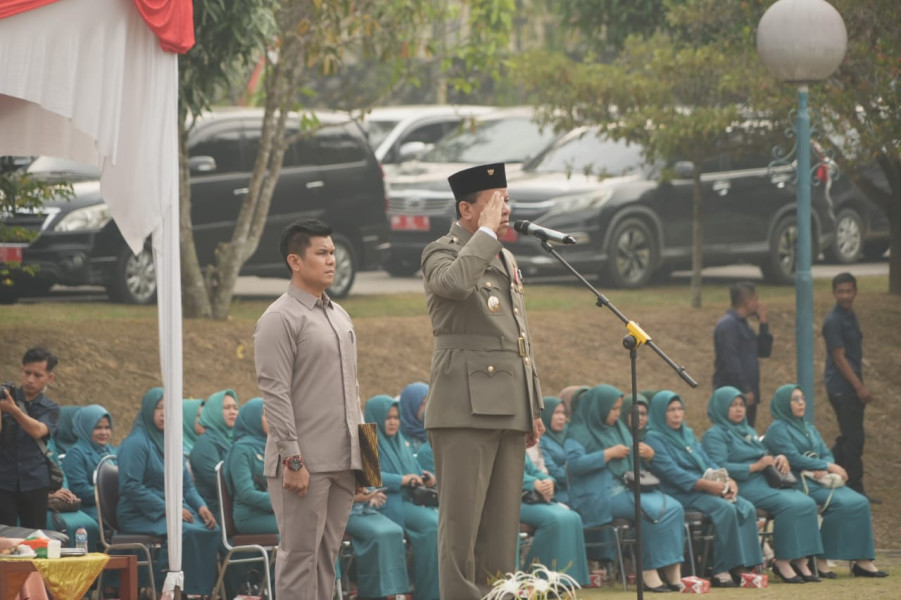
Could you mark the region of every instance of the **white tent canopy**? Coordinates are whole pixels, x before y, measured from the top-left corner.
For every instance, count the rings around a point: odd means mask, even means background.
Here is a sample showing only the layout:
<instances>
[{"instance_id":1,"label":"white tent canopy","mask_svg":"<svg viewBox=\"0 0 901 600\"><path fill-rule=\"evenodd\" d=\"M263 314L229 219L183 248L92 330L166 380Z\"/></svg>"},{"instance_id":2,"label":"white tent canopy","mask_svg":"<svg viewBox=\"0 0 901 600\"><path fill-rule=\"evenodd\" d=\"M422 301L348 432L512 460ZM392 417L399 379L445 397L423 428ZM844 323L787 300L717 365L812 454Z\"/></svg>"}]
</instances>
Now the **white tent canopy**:
<instances>
[{"instance_id":1,"label":"white tent canopy","mask_svg":"<svg viewBox=\"0 0 901 600\"><path fill-rule=\"evenodd\" d=\"M170 571L163 592L183 587L181 567L182 445L182 318L178 234L177 55L160 49L160 41L150 29L131 0L62 0L0 19L0 155L53 155L95 165L101 169L101 191L112 215L131 249L139 252L150 234L157 268L161 369L165 394L165 424L167 529L169 540L180 540L168 546ZM146 390L134 390L137 403Z\"/></svg>"}]
</instances>

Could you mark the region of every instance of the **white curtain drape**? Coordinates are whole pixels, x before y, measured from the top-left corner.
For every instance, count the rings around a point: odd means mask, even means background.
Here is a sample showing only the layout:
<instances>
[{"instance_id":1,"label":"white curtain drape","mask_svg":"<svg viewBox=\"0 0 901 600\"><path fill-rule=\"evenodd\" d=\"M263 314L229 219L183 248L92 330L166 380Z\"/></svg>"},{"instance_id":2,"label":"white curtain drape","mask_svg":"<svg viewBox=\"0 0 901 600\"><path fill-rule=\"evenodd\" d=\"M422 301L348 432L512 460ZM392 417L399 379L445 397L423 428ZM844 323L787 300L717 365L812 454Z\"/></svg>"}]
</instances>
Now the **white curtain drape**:
<instances>
[{"instance_id":1,"label":"white curtain drape","mask_svg":"<svg viewBox=\"0 0 901 600\"><path fill-rule=\"evenodd\" d=\"M182 363L181 294L178 235L177 55L164 51L130 0L62 0L0 20L0 154L58 156L96 165L101 169L101 192L128 245L137 253L151 234L157 272L161 369L165 393L166 495L168 536L180 542L168 545L170 571L163 591L183 586L181 545L182 467ZM133 390L136 406L146 390Z\"/></svg>"}]
</instances>

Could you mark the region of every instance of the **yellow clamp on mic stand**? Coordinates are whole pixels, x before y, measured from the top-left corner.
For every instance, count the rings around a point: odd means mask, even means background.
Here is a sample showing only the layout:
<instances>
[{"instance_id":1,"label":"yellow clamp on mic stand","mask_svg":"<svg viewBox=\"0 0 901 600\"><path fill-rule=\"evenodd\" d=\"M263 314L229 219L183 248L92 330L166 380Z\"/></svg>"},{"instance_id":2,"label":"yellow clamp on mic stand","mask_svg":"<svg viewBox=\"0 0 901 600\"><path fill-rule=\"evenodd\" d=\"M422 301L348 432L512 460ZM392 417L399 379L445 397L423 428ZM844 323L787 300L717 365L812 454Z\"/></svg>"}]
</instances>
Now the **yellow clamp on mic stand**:
<instances>
[{"instance_id":1,"label":"yellow clamp on mic stand","mask_svg":"<svg viewBox=\"0 0 901 600\"><path fill-rule=\"evenodd\" d=\"M629 321L626 325L629 332L635 339L637 343L636 349L648 342L652 339L639 325L636 321Z\"/></svg>"}]
</instances>

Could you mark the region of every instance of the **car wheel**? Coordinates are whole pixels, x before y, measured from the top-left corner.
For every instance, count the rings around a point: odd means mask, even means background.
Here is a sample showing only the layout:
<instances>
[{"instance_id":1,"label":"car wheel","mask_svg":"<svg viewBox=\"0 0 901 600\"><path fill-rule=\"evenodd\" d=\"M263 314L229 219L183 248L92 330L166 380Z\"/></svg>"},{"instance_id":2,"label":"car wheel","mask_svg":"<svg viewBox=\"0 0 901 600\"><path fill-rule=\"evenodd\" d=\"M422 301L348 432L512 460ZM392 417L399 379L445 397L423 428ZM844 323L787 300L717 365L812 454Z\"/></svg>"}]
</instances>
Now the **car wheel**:
<instances>
[{"instance_id":1,"label":"car wheel","mask_svg":"<svg viewBox=\"0 0 901 600\"><path fill-rule=\"evenodd\" d=\"M153 260L152 249L146 245L138 255L134 255L128 247L123 248L116 262L110 278L105 285L111 300L122 303L142 305L156 303L157 286L155 266Z\"/></svg>"},{"instance_id":2,"label":"car wheel","mask_svg":"<svg viewBox=\"0 0 901 600\"><path fill-rule=\"evenodd\" d=\"M356 273L356 260L353 247L349 240L340 234L332 234L332 240L335 246L335 258L336 262L334 282L332 286L327 291L330 296L336 298L342 298L347 296L353 284Z\"/></svg>"},{"instance_id":3,"label":"car wheel","mask_svg":"<svg viewBox=\"0 0 901 600\"><path fill-rule=\"evenodd\" d=\"M383 265L383 269L390 275L394 277L411 277L419 270L420 266L417 262L409 259L397 258L388 258Z\"/></svg>"},{"instance_id":4,"label":"car wheel","mask_svg":"<svg viewBox=\"0 0 901 600\"><path fill-rule=\"evenodd\" d=\"M770 243L770 250L768 258L760 265L764 280L768 283L776 285L794 285L797 266L797 241L798 233L795 218L786 218L779 222L775 228ZM812 240L811 256L816 258L817 254L816 242ZM815 228L812 227L812 235L815 235Z\"/></svg>"},{"instance_id":5,"label":"car wheel","mask_svg":"<svg viewBox=\"0 0 901 600\"><path fill-rule=\"evenodd\" d=\"M849 209L842 209L836 217L835 236L835 241L826 251L827 258L832 262L840 264L851 264L859 261L863 252L863 227L862 220L856 211Z\"/></svg>"},{"instance_id":6,"label":"car wheel","mask_svg":"<svg viewBox=\"0 0 901 600\"><path fill-rule=\"evenodd\" d=\"M643 220L636 218L627 218L616 226L608 244L606 270L607 279L612 286L623 288L640 288L649 282L654 272L654 267L657 251L655 238L650 227Z\"/></svg>"},{"instance_id":7,"label":"car wheel","mask_svg":"<svg viewBox=\"0 0 901 600\"><path fill-rule=\"evenodd\" d=\"M881 241L877 242L872 242L864 244L862 254L865 259L870 260L880 260L889 248L890 244L888 241Z\"/></svg>"}]
</instances>

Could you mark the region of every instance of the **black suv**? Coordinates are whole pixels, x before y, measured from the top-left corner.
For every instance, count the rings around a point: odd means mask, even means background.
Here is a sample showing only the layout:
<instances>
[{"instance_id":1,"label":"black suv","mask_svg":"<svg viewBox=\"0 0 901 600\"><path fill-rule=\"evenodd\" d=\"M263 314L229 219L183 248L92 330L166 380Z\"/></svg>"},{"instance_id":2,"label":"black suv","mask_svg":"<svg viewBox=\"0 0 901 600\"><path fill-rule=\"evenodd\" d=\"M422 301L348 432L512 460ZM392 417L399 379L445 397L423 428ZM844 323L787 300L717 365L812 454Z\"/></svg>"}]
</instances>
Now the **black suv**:
<instances>
[{"instance_id":1,"label":"black suv","mask_svg":"<svg viewBox=\"0 0 901 600\"><path fill-rule=\"evenodd\" d=\"M615 287L636 288L647 284L653 275L691 267L693 164L674 160L667 164L646 165L641 146L598 136L593 128L581 128L564 135L508 180L514 220L530 220L546 227L572 234L578 243L557 248L563 257L587 274L598 274ZM795 177L790 167L768 168L769 157L748 152L739 155L724 152L715 154L700 167L703 190L702 211L705 266L739 263L758 264L768 282L787 284L794 281L796 229ZM560 263L541 248L535 237L513 234L506 244L526 275L563 273ZM834 237L834 218L826 182L812 187L813 256L828 246Z\"/></svg>"},{"instance_id":2,"label":"black suv","mask_svg":"<svg viewBox=\"0 0 901 600\"><path fill-rule=\"evenodd\" d=\"M297 140L288 148L258 249L241 270L242 275L287 277L287 271L278 249L279 234L286 225L302 217L320 218L332 226L337 260L335 282L329 294L343 298L351 288L357 269L378 267L382 245L387 241L386 197L382 172L358 124L342 114L316 113L323 126ZM36 279L24 278L21 284L4 291L8 302L11 294L40 294L53 285L103 285L115 301L142 304L154 302L156 293L155 273L149 243L138 257L131 254L101 198L97 169L43 156L28 167L31 172L74 181L75 199L49 203L40 214L19 214L3 219L7 224L25 226L41 232L22 254L23 264L39 265ZM204 116L192 130L189 141L191 174L193 231L200 265L212 264L217 245L231 237L240 206L246 194L260 136L262 109L221 109ZM299 131L300 116L291 117L288 134Z\"/></svg>"}]
</instances>

